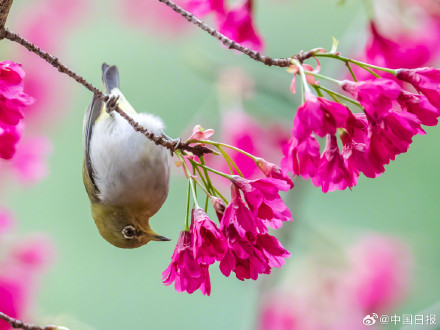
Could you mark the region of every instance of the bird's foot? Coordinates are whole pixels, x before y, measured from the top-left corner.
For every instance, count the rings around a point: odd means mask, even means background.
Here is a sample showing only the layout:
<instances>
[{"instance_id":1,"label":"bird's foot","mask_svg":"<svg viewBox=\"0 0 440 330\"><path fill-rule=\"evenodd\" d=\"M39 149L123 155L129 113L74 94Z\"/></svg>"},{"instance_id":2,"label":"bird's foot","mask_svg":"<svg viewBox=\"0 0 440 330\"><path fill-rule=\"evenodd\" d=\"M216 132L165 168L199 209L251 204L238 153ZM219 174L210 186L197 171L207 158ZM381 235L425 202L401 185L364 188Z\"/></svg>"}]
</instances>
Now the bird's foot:
<instances>
[{"instance_id":1,"label":"bird's foot","mask_svg":"<svg viewBox=\"0 0 440 330\"><path fill-rule=\"evenodd\" d=\"M109 114L110 113L116 109L119 98L119 95L115 96L116 95L110 95L109 94L108 99L105 104L106 104L106 110Z\"/></svg>"}]
</instances>

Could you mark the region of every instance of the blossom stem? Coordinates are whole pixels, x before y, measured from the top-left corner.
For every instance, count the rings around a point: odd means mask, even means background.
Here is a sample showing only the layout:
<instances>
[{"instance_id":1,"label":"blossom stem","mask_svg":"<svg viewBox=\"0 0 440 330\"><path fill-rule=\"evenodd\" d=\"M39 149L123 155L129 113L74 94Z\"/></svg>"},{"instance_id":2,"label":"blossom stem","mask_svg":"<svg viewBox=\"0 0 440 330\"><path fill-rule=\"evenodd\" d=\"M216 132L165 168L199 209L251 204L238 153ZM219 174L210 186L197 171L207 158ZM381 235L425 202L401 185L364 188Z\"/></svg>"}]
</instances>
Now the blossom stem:
<instances>
[{"instance_id":1,"label":"blossom stem","mask_svg":"<svg viewBox=\"0 0 440 330\"><path fill-rule=\"evenodd\" d=\"M190 203L190 195L191 193L190 180L188 180L187 195L186 215L185 222L185 226L184 230L187 231L189 230L189 221Z\"/></svg>"},{"instance_id":2,"label":"blossom stem","mask_svg":"<svg viewBox=\"0 0 440 330\"><path fill-rule=\"evenodd\" d=\"M212 187L213 189L213 186L209 176L209 172L205 169L203 169L206 179L207 187L208 191L213 192ZM205 161L203 156L200 156L199 159L201 164L204 165L205 165Z\"/></svg>"},{"instance_id":3,"label":"blossom stem","mask_svg":"<svg viewBox=\"0 0 440 330\"><path fill-rule=\"evenodd\" d=\"M320 89L325 91L326 92L331 96L337 96L337 97L345 100L363 109L362 105L357 101L337 92L331 90L327 88L320 85L313 85L316 86Z\"/></svg>"},{"instance_id":4,"label":"blossom stem","mask_svg":"<svg viewBox=\"0 0 440 330\"><path fill-rule=\"evenodd\" d=\"M314 76L318 78L323 79L336 84L340 86L342 82L340 81L318 73L310 71L304 70L305 74L308 74Z\"/></svg>"},{"instance_id":5,"label":"blossom stem","mask_svg":"<svg viewBox=\"0 0 440 330\"><path fill-rule=\"evenodd\" d=\"M225 159L229 162L230 162L237 172L241 177L245 177L244 176L239 168L230 156L224 150L221 146L219 146L217 147L222 154ZM231 171L232 176L234 174L232 170Z\"/></svg>"},{"instance_id":6,"label":"blossom stem","mask_svg":"<svg viewBox=\"0 0 440 330\"><path fill-rule=\"evenodd\" d=\"M207 140L189 140L188 143L189 144L195 143L208 144L212 145L218 148L218 146L228 148L239 152L254 160L255 161L259 158L243 150L231 145L220 142L218 142Z\"/></svg>"},{"instance_id":7,"label":"blossom stem","mask_svg":"<svg viewBox=\"0 0 440 330\"><path fill-rule=\"evenodd\" d=\"M310 86L309 88L308 83L305 75L304 70L301 63L297 60L296 59L292 59L292 64L296 65L297 66L300 73L300 75L302 79L302 87L303 85L302 93L303 91L302 97L302 101L305 102L305 96L307 93L311 93Z\"/></svg>"},{"instance_id":8,"label":"blossom stem","mask_svg":"<svg viewBox=\"0 0 440 330\"><path fill-rule=\"evenodd\" d=\"M365 69L366 68L370 68L396 75L396 70L388 68L386 68L374 65L359 61L339 55L340 54L330 53L317 53L313 56L320 57L324 57L337 59L344 62L345 63L349 62L359 66Z\"/></svg>"},{"instance_id":9,"label":"blossom stem","mask_svg":"<svg viewBox=\"0 0 440 330\"><path fill-rule=\"evenodd\" d=\"M345 64L349 71L354 81L357 82L357 79L353 71L349 62L346 62Z\"/></svg>"},{"instance_id":10,"label":"blossom stem","mask_svg":"<svg viewBox=\"0 0 440 330\"><path fill-rule=\"evenodd\" d=\"M216 170L205 165L203 165L194 161L194 160L189 159L189 160L192 164L200 167L216 174L225 178L226 178L230 180L232 179L232 175L229 175L222 172Z\"/></svg>"},{"instance_id":11,"label":"blossom stem","mask_svg":"<svg viewBox=\"0 0 440 330\"><path fill-rule=\"evenodd\" d=\"M199 206L197 200L196 190L194 184L196 181L194 178L191 174L183 156L182 155L180 151L176 151L176 156L181 160L186 176L187 176L190 183L190 186L192 195L196 208L200 207ZM193 163L197 164L196 162ZM191 159L190 162L192 162Z\"/></svg>"}]
</instances>

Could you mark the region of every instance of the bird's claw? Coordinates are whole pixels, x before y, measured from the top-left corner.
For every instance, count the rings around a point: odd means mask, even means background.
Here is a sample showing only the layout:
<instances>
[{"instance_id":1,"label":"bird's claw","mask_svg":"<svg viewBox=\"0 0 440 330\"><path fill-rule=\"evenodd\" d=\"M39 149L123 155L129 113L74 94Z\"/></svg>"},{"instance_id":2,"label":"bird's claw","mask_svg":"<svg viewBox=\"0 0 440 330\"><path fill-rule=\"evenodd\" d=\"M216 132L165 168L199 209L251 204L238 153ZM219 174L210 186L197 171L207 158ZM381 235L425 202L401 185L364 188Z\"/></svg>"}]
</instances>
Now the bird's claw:
<instances>
[{"instance_id":1,"label":"bird's claw","mask_svg":"<svg viewBox=\"0 0 440 330\"><path fill-rule=\"evenodd\" d=\"M106 111L109 113L116 109L118 100L119 100L119 95L115 96L116 95L110 95L108 98L108 99L105 104L106 104Z\"/></svg>"}]
</instances>

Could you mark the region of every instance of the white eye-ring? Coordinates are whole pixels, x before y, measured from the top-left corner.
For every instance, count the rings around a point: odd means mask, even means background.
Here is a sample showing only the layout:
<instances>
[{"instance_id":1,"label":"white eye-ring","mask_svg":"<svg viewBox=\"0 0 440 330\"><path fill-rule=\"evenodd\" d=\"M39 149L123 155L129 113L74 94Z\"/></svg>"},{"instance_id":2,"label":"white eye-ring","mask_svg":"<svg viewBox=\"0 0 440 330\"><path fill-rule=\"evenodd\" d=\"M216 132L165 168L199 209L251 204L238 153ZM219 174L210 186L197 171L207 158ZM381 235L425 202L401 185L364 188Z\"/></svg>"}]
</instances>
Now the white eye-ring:
<instances>
[{"instance_id":1,"label":"white eye-ring","mask_svg":"<svg viewBox=\"0 0 440 330\"><path fill-rule=\"evenodd\" d=\"M137 230L134 226L130 225L126 225L122 230L122 233L125 238L130 240L131 239L135 238L137 235Z\"/></svg>"}]
</instances>

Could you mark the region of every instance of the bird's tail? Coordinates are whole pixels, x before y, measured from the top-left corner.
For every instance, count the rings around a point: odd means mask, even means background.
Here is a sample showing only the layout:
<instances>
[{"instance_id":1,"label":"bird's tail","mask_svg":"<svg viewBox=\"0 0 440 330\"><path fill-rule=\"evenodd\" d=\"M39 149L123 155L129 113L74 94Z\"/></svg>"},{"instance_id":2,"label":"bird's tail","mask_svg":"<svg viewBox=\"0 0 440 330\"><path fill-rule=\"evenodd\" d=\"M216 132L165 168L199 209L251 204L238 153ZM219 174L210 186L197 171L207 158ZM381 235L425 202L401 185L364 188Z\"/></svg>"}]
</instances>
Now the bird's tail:
<instances>
[{"instance_id":1,"label":"bird's tail","mask_svg":"<svg viewBox=\"0 0 440 330\"><path fill-rule=\"evenodd\" d=\"M118 70L117 66L114 65L110 66L108 64L104 63L102 65L102 78L106 91L107 94L110 94L114 88L120 89L119 71Z\"/></svg>"}]
</instances>

